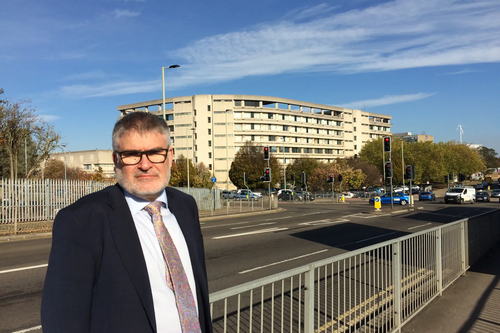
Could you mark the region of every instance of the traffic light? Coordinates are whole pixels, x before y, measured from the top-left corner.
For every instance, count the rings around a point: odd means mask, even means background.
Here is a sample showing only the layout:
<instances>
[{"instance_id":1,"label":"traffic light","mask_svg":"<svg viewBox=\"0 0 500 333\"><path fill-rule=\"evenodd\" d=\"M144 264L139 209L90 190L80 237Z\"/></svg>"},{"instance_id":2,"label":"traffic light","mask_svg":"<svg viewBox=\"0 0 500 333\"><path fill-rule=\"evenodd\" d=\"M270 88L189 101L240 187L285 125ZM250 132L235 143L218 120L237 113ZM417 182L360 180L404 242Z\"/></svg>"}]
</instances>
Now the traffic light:
<instances>
[{"instance_id":1,"label":"traffic light","mask_svg":"<svg viewBox=\"0 0 500 333\"><path fill-rule=\"evenodd\" d=\"M269 146L265 146L264 149L264 160L269 160L270 155L269 154Z\"/></svg>"},{"instance_id":2,"label":"traffic light","mask_svg":"<svg viewBox=\"0 0 500 333\"><path fill-rule=\"evenodd\" d=\"M460 173L459 174L459 182L463 182L465 179L465 175Z\"/></svg>"},{"instance_id":3,"label":"traffic light","mask_svg":"<svg viewBox=\"0 0 500 333\"><path fill-rule=\"evenodd\" d=\"M385 164L385 178L392 178L393 176L392 161L387 161Z\"/></svg>"},{"instance_id":4,"label":"traffic light","mask_svg":"<svg viewBox=\"0 0 500 333\"><path fill-rule=\"evenodd\" d=\"M342 174L339 174L337 179L338 179L339 182L342 182L343 177Z\"/></svg>"},{"instance_id":5,"label":"traffic light","mask_svg":"<svg viewBox=\"0 0 500 333\"><path fill-rule=\"evenodd\" d=\"M291 176L291 180L295 182L295 174L292 174Z\"/></svg>"},{"instance_id":6,"label":"traffic light","mask_svg":"<svg viewBox=\"0 0 500 333\"><path fill-rule=\"evenodd\" d=\"M301 175L301 182L304 184L308 183L307 182L307 174L304 172L302 172Z\"/></svg>"},{"instance_id":7,"label":"traffic light","mask_svg":"<svg viewBox=\"0 0 500 333\"><path fill-rule=\"evenodd\" d=\"M383 138L384 146L384 152L390 152L391 150L391 137L386 136L386 137Z\"/></svg>"},{"instance_id":8,"label":"traffic light","mask_svg":"<svg viewBox=\"0 0 500 333\"><path fill-rule=\"evenodd\" d=\"M450 176L446 175L444 177L444 181L446 184L449 180L449 177Z\"/></svg>"},{"instance_id":9,"label":"traffic light","mask_svg":"<svg viewBox=\"0 0 500 333\"><path fill-rule=\"evenodd\" d=\"M264 171L264 175L261 177L260 178L261 181L266 182L270 182L271 180L271 169L269 168L265 168Z\"/></svg>"},{"instance_id":10,"label":"traffic light","mask_svg":"<svg viewBox=\"0 0 500 333\"><path fill-rule=\"evenodd\" d=\"M329 183L333 183L334 179L334 175L333 174L329 174L328 177L328 178L327 182Z\"/></svg>"},{"instance_id":11,"label":"traffic light","mask_svg":"<svg viewBox=\"0 0 500 333\"><path fill-rule=\"evenodd\" d=\"M414 166L412 165L407 165L405 170L405 174L404 178L406 179L413 180L415 179L415 175Z\"/></svg>"},{"instance_id":12,"label":"traffic light","mask_svg":"<svg viewBox=\"0 0 500 333\"><path fill-rule=\"evenodd\" d=\"M243 179L244 177L244 183L247 183L248 181L248 176L244 171Z\"/></svg>"}]
</instances>

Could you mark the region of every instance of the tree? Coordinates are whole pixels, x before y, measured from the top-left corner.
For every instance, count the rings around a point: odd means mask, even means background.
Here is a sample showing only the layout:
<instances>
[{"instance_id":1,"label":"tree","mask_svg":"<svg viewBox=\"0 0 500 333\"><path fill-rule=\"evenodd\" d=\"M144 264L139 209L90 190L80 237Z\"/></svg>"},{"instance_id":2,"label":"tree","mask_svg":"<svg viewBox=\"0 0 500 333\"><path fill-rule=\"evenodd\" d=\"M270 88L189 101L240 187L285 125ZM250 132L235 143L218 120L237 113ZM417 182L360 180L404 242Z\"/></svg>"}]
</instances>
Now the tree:
<instances>
[{"instance_id":1,"label":"tree","mask_svg":"<svg viewBox=\"0 0 500 333\"><path fill-rule=\"evenodd\" d=\"M495 150L491 148L488 148L483 146L479 148L479 153L481 156L485 164L486 168L486 170L482 173L487 174L493 172L493 169L500 167L500 158L497 157L497 154Z\"/></svg>"},{"instance_id":2,"label":"tree","mask_svg":"<svg viewBox=\"0 0 500 333\"><path fill-rule=\"evenodd\" d=\"M382 174L380 169L364 160L360 158L350 158L345 161L349 167L355 170L360 170L365 177L363 182L357 187L353 184L350 184L350 188L359 188L364 185L365 186L371 186L380 185L382 182Z\"/></svg>"},{"instance_id":3,"label":"tree","mask_svg":"<svg viewBox=\"0 0 500 333\"><path fill-rule=\"evenodd\" d=\"M230 179L233 184L239 188L245 188L243 177L243 173L246 173L248 177L247 186L253 189L264 189L268 187L268 183L260 182L260 177L262 176L267 165L267 161L263 157L263 146L258 146L250 141L247 141L236 154L229 172ZM274 188L280 181L280 165L275 155L271 152L269 161L269 165L271 169L271 188Z\"/></svg>"},{"instance_id":4,"label":"tree","mask_svg":"<svg viewBox=\"0 0 500 333\"><path fill-rule=\"evenodd\" d=\"M63 161L51 158L46 163L44 170L44 179L65 179L65 169ZM88 179L88 177L84 171L76 167L66 166L66 179L71 180L79 180Z\"/></svg>"},{"instance_id":5,"label":"tree","mask_svg":"<svg viewBox=\"0 0 500 333\"><path fill-rule=\"evenodd\" d=\"M8 158L7 165L1 165L8 168L10 173L10 177L14 179L18 177L20 161L19 157L25 151L30 158L28 161L24 161L29 170L24 176L32 176L36 170L40 167L41 163L47 159L50 152L56 148L60 139L60 135L56 133L53 127L45 123L40 117L36 116L33 109L29 107L23 107L23 104L30 102L28 101L12 102L8 100L0 100L0 135L1 149ZM0 89L1 95L4 89ZM30 151L28 154L28 147Z\"/></svg>"},{"instance_id":6,"label":"tree","mask_svg":"<svg viewBox=\"0 0 500 333\"><path fill-rule=\"evenodd\" d=\"M186 159L187 158L182 155L180 155L175 162L176 162L176 165L179 177L177 186L183 187L187 187L188 185L188 174L187 172L188 168ZM189 159L189 186L193 186L197 175L196 169L194 165L193 164L191 159Z\"/></svg>"},{"instance_id":7,"label":"tree","mask_svg":"<svg viewBox=\"0 0 500 333\"><path fill-rule=\"evenodd\" d=\"M211 173L208 167L203 164L205 163L199 163L195 165L196 172L196 176L194 178L194 187L209 188L210 188L214 185L211 181Z\"/></svg>"}]
</instances>

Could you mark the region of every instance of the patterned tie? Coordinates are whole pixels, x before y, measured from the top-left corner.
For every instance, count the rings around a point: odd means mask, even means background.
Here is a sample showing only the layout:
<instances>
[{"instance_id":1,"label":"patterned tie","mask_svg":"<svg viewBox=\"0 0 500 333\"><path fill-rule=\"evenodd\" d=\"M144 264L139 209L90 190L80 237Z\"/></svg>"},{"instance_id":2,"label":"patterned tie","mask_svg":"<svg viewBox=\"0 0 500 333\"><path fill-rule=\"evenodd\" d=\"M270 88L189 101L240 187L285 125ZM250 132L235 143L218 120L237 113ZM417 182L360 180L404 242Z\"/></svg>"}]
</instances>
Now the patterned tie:
<instances>
[{"instance_id":1,"label":"patterned tie","mask_svg":"<svg viewBox=\"0 0 500 333\"><path fill-rule=\"evenodd\" d=\"M151 203L144 208L151 216L155 231L164 257L166 270L166 278L168 286L173 290L175 296L177 308L183 333L188 333L201 332L199 321L197 314L196 307L191 289L180 258L174 243L168 231L163 222L161 214L161 202L157 201Z\"/></svg>"}]
</instances>

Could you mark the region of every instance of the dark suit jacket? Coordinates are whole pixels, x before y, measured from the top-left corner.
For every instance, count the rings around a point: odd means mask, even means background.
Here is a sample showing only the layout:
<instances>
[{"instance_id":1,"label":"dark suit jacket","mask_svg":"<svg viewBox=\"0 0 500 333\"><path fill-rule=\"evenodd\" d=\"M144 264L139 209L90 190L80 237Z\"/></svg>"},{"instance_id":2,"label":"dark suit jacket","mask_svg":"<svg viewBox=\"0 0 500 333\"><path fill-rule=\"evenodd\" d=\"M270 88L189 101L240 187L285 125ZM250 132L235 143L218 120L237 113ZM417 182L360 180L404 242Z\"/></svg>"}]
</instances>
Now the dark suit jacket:
<instances>
[{"instance_id":1,"label":"dark suit jacket","mask_svg":"<svg viewBox=\"0 0 500 333\"><path fill-rule=\"evenodd\" d=\"M43 293L41 312L43 333L62 332L66 333L93 332L120 333L131 332L135 333L156 332L156 324L151 289L145 261L136 229L122 189L118 184L93 194L86 196L59 212L54 222L52 246ZM196 204L192 197L172 188L166 188L169 208L176 218L184 235L188 247L196 283L200 324L203 332L212 332L209 308L209 299L203 242Z\"/></svg>"}]
</instances>

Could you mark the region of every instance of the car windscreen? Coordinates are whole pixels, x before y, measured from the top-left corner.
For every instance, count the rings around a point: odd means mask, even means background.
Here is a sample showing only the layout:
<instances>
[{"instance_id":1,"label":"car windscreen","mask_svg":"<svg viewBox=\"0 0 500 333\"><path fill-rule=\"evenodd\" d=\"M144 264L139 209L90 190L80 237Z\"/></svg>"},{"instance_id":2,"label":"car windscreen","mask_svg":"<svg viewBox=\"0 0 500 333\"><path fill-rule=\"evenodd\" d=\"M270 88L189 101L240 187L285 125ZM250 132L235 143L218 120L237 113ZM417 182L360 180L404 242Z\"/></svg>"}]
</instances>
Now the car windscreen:
<instances>
[{"instance_id":1,"label":"car windscreen","mask_svg":"<svg viewBox=\"0 0 500 333\"><path fill-rule=\"evenodd\" d=\"M463 191L463 189L450 189L449 192L452 193L462 193Z\"/></svg>"}]
</instances>

